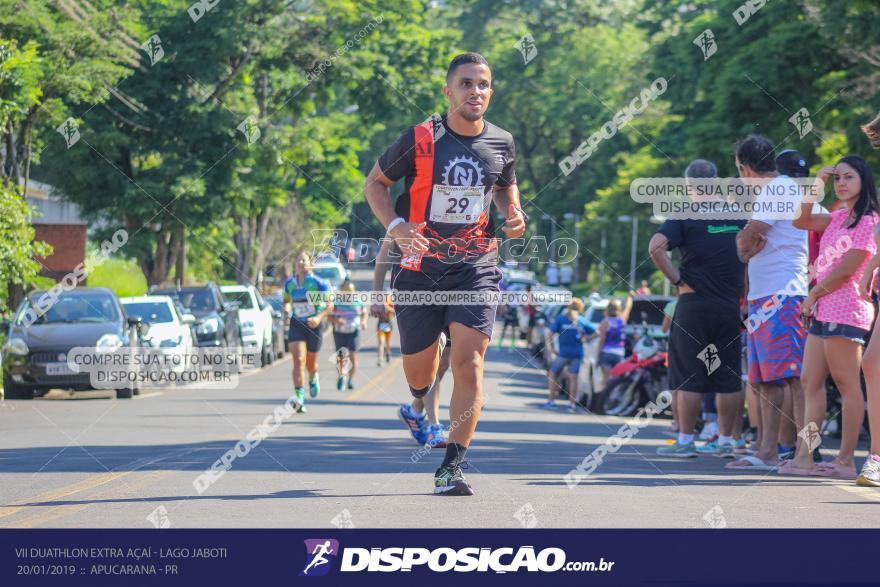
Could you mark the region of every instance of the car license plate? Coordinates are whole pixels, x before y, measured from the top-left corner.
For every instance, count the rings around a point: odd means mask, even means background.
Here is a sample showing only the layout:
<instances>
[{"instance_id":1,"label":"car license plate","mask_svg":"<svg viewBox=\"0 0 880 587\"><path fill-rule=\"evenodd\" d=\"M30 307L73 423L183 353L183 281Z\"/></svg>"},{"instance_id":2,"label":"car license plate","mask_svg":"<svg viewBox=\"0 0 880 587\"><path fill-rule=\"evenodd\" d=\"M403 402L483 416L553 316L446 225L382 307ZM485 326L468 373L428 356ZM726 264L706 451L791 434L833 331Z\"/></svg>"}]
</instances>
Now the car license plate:
<instances>
[{"instance_id":1,"label":"car license plate","mask_svg":"<svg viewBox=\"0 0 880 587\"><path fill-rule=\"evenodd\" d=\"M68 375L76 373L71 369L67 363L59 362L54 363L48 363L46 366L46 375Z\"/></svg>"}]
</instances>

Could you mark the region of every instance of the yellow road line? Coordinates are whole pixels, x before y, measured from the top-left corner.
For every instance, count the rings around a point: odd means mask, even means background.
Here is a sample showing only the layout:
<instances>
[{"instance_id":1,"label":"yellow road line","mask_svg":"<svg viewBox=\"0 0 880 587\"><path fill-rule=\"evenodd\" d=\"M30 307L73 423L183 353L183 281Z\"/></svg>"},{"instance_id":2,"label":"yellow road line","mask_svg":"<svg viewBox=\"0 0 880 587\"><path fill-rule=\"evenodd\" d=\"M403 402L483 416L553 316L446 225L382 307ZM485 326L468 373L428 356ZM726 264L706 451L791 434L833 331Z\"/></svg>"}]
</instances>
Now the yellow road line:
<instances>
[{"instance_id":1,"label":"yellow road line","mask_svg":"<svg viewBox=\"0 0 880 587\"><path fill-rule=\"evenodd\" d=\"M52 507L47 505L50 509L37 513L32 516L6 524L0 524L0 526L10 528L31 528L56 520L69 516L90 507L97 505L104 505L99 502L97 503L88 503L59 505ZM175 471L161 470L145 474L142 480L131 483L125 483L124 490L138 489L162 478L171 475ZM97 497L109 497L113 492L108 491ZM144 518L146 521L146 514Z\"/></svg>"},{"instance_id":2,"label":"yellow road line","mask_svg":"<svg viewBox=\"0 0 880 587\"><path fill-rule=\"evenodd\" d=\"M94 474L79 482L60 488L5 506L0 506L0 518L12 515L33 504L52 501L106 484L139 471L148 466L169 458L178 458L192 453L196 449L186 449L174 451L157 457L138 460L128 464L129 469L122 471L110 471L98 474Z\"/></svg>"},{"instance_id":3,"label":"yellow road line","mask_svg":"<svg viewBox=\"0 0 880 587\"><path fill-rule=\"evenodd\" d=\"M838 488L866 499L880 501L880 494L876 488L866 487L862 487L849 484L850 482L846 484L833 484Z\"/></svg>"},{"instance_id":4,"label":"yellow road line","mask_svg":"<svg viewBox=\"0 0 880 587\"><path fill-rule=\"evenodd\" d=\"M132 471L121 471L119 472L112 472L94 475L74 484L55 490L47 492L26 500L17 503L10 506L0 506L0 518L12 515L27 507L29 504L52 501L87 490L95 488L130 474Z\"/></svg>"},{"instance_id":5,"label":"yellow road line","mask_svg":"<svg viewBox=\"0 0 880 587\"><path fill-rule=\"evenodd\" d=\"M384 379L389 375L393 375L398 372L399 374L398 367L402 365L402 358L398 357L389 364L381 371L368 381L365 385L361 386L352 394L346 397L344 401L354 401L363 397L366 393L368 391L376 387Z\"/></svg>"}]
</instances>

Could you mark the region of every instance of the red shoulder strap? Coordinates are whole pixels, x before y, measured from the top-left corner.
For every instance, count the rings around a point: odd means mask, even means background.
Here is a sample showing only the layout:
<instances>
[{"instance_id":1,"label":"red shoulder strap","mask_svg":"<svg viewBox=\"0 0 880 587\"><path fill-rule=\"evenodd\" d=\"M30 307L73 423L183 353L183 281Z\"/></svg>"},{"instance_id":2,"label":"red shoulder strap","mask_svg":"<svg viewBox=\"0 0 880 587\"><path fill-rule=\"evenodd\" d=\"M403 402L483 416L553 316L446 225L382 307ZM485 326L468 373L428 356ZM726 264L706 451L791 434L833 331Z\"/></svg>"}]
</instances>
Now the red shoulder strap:
<instances>
[{"instance_id":1,"label":"red shoulder strap","mask_svg":"<svg viewBox=\"0 0 880 587\"><path fill-rule=\"evenodd\" d=\"M410 202L409 221L416 223L424 222L433 183L434 151L434 137L433 120L430 119L414 127L415 137L415 159L416 175L410 190Z\"/></svg>"}]
</instances>

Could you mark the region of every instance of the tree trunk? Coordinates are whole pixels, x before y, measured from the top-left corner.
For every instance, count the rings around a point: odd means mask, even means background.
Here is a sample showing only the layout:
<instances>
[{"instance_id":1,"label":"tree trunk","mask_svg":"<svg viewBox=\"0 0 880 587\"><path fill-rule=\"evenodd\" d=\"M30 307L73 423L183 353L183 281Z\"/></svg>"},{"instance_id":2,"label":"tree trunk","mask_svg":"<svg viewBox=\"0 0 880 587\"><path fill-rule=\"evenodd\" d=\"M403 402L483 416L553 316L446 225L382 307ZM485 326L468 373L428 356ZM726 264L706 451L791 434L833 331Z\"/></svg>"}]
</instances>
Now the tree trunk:
<instances>
[{"instance_id":1,"label":"tree trunk","mask_svg":"<svg viewBox=\"0 0 880 587\"><path fill-rule=\"evenodd\" d=\"M176 280L181 286L185 285L186 265L186 260L187 252L185 227L182 223L179 228L179 248L177 256L175 270Z\"/></svg>"},{"instance_id":2,"label":"tree trunk","mask_svg":"<svg viewBox=\"0 0 880 587\"><path fill-rule=\"evenodd\" d=\"M236 280L247 279L247 271L249 263L248 252L250 250L251 234L251 225L250 218L244 215L236 215L235 222L238 229L234 237L236 249L234 267Z\"/></svg>"},{"instance_id":3,"label":"tree trunk","mask_svg":"<svg viewBox=\"0 0 880 587\"><path fill-rule=\"evenodd\" d=\"M161 285L167 282L172 264L177 260L182 243L179 231L171 231L164 227L155 233L156 244L154 253L150 256L140 257L138 261L149 286Z\"/></svg>"},{"instance_id":4,"label":"tree trunk","mask_svg":"<svg viewBox=\"0 0 880 587\"><path fill-rule=\"evenodd\" d=\"M19 284L11 282L7 282L7 297L6 301L8 309L13 313L17 309L19 304L24 300L25 294L24 287Z\"/></svg>"},{"instance_id":5,"label":"tree trunk","mask_svg":"<svg viewBox=\"0 0 880 587\"><path fill-rule=\"evenodd\" d=\"M257 216L256 223L256 236L253 248L253 272L252 279L255 281L265 268L265 262L269 249L267 240L267 236L269 221L271 216L272 208L266 208Z\"/></svg>"}]
</instances>

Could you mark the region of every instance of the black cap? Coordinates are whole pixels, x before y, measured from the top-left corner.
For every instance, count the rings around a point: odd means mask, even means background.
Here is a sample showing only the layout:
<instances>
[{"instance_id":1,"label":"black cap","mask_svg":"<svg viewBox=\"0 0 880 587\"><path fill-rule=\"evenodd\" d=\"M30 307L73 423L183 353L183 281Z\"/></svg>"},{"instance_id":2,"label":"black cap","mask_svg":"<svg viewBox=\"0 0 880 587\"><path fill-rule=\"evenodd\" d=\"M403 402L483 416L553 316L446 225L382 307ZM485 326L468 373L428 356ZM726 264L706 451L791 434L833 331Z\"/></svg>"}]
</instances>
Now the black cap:
<instances>
[{"instance_id":1,"label":"black cap","mask_svg":"<svg viewBox=\"0 0 880 587\"><path fill-rule=\"evenodd\" d=\"M793 178L801 178L809 176L809 167L803 154L796 150L786 150L779 154L775 160L775 165L778 172Z\"/></svg>"}]
</instances>

